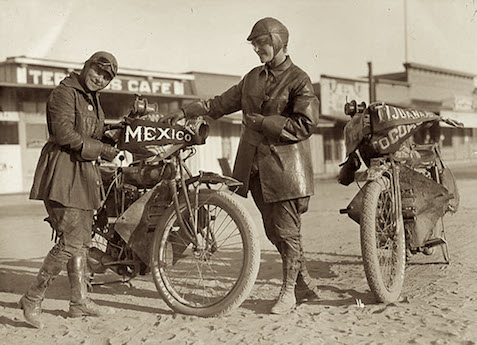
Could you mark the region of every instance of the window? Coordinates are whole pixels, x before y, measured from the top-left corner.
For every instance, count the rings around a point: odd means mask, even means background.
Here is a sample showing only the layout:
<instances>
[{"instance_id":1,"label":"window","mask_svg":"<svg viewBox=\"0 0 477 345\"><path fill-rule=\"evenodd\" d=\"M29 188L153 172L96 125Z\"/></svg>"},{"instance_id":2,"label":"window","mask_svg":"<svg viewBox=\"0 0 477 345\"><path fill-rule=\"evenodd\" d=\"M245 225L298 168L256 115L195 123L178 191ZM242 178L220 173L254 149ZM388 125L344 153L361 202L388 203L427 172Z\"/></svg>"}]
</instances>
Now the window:
<instances>
[{"instance_id":1,"label":"window","mask_svg":"<svg viewBox=\"0 0 477 345\"><path fill-rule=\"evenodd\" d=\"M342 142L343 142L342 135L343 137L343 132L341 128L336 127L334 128L327 128L322 131L323 136L324 148L324 160L328 162L332 162L341 161L344 155Z\"/></svg>"},{"instance_id":2,"label":"window","mask_svg":"<svg viewBox=\"0 0 477 345\"><path fill-rule=\"evenodd\" d=\"M0 121L0 145L19 145L18 123L19 122L7 121Z\"/></svg>"},{"instance_id":3,"label":"window","mask_svg":"<svg viewBox=\"0 0 477 345\"><path fill-rule=\"evenodd\" d=\"M452 145L452 129L447 127L442 127L441 131L442 145L444 147L451 147Z\"/></svg>"}]
</instances>

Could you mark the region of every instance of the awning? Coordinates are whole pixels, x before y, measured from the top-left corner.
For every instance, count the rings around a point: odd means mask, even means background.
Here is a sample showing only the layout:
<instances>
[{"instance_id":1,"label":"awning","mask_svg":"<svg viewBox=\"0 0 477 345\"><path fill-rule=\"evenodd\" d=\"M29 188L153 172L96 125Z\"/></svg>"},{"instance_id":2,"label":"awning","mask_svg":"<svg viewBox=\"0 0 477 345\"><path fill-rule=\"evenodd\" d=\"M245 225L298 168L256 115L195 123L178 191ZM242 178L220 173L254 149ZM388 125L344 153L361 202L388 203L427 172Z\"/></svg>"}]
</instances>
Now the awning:
<instances>
[{"instance_id":1,"label":"awning","mask_svg":"<svg viewBox=\"0 0 477 345\"><path fill-rule=\"evenodd\" d=\"M231 114L226 115L219 118L218 121L226 122L228 123L240 125L242 122L242 111L238 111Z\"/></svg>"},{"instance_id":2,"label":"awning","mask_svg":"<svg viewBox=\"0 0 477 345\"><path fill-rule=\"evenodd\" d=\"M446 110L442 110L441 109L440 114L443 118L449 118L457 121L463 123L465 128L477 128L477 113L469 112L462 112ZM450 126L442 122L440 124L445 127L450 127Z\"/></svg>"},{"instance_id":3,"label":"awning","mask_svg":"<svg viewBox=\"0 0 477 345\"><path fill-rule=\"evenodd\" d=\"M342 122L347 123L351 118L351 117L343 113L343 114L335 114L331 115L327 114L320 114L319 117L319 121L325 120L328 122L334 122L332 123L338 122Z\"/></svg>"},{"instance_id":4,"label":"awning","mask_svg":"<svg viewBox=\"0 0 477 345\"><path fill-rule=\"evenodd\" d=\"M318 121L317 127L330 127L330 128L334 127L337 122L341 122L345 123L342 121L336 121L335 119L331 120L331 119L324 116L320 115ZM350 119L349 117L348 120Z\"/></svg>"}]
</instances>

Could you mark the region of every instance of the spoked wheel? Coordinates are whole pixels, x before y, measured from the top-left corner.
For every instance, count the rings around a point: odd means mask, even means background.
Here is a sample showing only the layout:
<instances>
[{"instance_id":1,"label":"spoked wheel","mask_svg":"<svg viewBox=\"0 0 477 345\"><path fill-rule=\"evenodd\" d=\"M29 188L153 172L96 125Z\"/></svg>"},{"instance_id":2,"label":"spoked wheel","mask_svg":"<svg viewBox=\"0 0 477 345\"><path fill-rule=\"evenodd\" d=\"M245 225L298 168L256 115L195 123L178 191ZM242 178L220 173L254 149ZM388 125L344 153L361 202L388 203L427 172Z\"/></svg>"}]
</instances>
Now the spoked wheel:
<instances>
[{"instance_id":1,"label":"spoked wheel","mask_svg":"<svg viewBox=\"0 0 477 345\"><path fill-rule=\"evenodd\" d=\"M180 313L206 317L224 314L237 307L243 302L250 292L258 274L260 255L259 242L246 211L233 198L229 193L215 190L204 189L199 192L198 205L192 193L190 197L194 216L190 219L185 200L180 201L180 209L185 229L181 227L174 207L170 207L162 217L156 228L152 245L151 268L155 284L161 296L171 309Z\"/></svg>"},{"instance_id":2,"label":"spoked wheel","mask_svg":"<svg viewBox=\"0 0 477 345\"><path fill-rule=\"evenodd\" d=\"M361 237L361 247L364 267L368 283L379 302L390 303L396 301L399 297L403 285L405 265L405 236L402 216L398 219L389 179L382 177L374 181L369 182L365 187L360 225Z\"/></svg>"}]
</instances>

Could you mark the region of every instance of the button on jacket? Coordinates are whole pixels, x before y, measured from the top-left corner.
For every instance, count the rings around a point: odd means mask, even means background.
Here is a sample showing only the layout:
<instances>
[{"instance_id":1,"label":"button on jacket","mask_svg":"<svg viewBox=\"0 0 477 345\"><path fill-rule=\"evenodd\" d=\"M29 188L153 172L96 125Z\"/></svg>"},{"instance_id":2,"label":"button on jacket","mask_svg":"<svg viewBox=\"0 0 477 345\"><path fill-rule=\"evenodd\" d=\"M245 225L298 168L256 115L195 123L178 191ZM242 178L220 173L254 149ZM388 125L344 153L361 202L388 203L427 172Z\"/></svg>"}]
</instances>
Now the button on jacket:
<instances>
[{"instance_id":1,"label":"button on jacket","mask_svg":"<svg viewBox=\"0 0 477 345\"><path fill-rule=\"evenodd\" d=\"M104 113L100 105L98 94L87 92L80 83L78 74L73 73L67 77L51 92L47 104L47 120L49 135L49 139L43 148L36 168L33 185L30 194L30 199L45 200L50 200L58 202L65 206L88 210L97 209L100 205L102 194L102 183L98 166L94 161L99 157L102 144L100 140L103 134L104 122Z\"/></svg>"},{"instance_id":2,"label":"button on jacket","mask_svg":"<svg viewBox=\"0 0 477 345\"><path fill-rule=\"evenodd\" d=\"M273 69L265 65L254 68L237 84L222 94L199 104L203 109L203 113L215 118L241 110L243 111L242 131L233 174L243 185L238 194L246 196L249 186L249 178L255 165L258 169L265 202L273 202L309 196L313 194L313 175L311 159L311 151L309 139L318 120L319 103L308 75L288 58L282 64ZM264 116L261 128L257 130L256 123L247 123L247 114L260 114ZM198 103L189 106L197 111ZM189 110L187 105L184 110L187 116Z\"/></svg>"}]
</instances>

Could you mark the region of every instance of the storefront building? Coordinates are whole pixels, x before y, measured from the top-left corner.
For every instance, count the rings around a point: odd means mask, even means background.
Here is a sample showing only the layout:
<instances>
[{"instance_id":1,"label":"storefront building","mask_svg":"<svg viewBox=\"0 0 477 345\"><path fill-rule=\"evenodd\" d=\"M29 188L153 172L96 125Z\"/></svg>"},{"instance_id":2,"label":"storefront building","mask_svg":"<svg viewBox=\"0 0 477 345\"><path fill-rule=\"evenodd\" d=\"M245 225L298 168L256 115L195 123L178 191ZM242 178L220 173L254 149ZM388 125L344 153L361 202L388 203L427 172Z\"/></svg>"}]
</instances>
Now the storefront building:
<instances>
[{"instance_id":1,"label":"storefront building","mask_svg":"<svg viewBox=\"0 0 477 345\"><path fill-rule=\"evenodd\" d=\"M0 194L29 192L36 165L41 149L48 138L46 122L46 104L49 93L69 73L81 70L84 64L24 57L11 57L0 64ZM434 126L426 133L419 134L422 140L440 141L445 161L462 162L477 161L477 97L473 80L474 75L412 63L404 65L406 71L392 74L374 76L376 100L400 106L429 110L465 123L465 129L457 129L440 125ZM222 93L240 81L240 76L199 72L181 73L166 73L126 68L120 68L117 76L107 88L100 93L107 123L116 123L128 114L137 94L148 99L149 103L156 103L160 113L169 113L196 99L207 99ZM313 169L316 177L326 177L335 176L339 170L339 164L344 161L343 129L348 119L343 110L346 102L352 100L369 102L370 91L367 78L345 78L322 75L319 83L314 84L316 94L320 100L320 120L311 139L313 158ZM198 153L189 160L190 169L195 173L201 170L228 174L233 166L240 136L242 116L241 111L210 122L210 133L205 145L196 147Z\"/></svg>"},{"instance_id":2,"label":"storefront building","mask_svg":"<svg viewBox=\"0 0 477 345\"><path fill-rule=\"evenodd\" d=\"M446 117L454 119L463 123L465 128L459 129L448 126L442 123L434 125L430 128L415 135L415 140L420 143L429 142L440 142L443 157L446 162L461 163L477 162L477 96L474 81L475 76L471 74L414 63L405 63L403 72L374 76L376 101L383 102L405 108L411 108L431 111ZM347 101L354 100L369 104L370 94L368 78L345 78L322 75L319 84L315 84L315 88L319 90L321 105L321 118L333 121L333 126L328 129L321 129L325 144L322 164L325 175L335 175L339 170L339 163L344 162L344 149L343 130L344 126L349 119L344 113L344 106Z\"/></svg>"},{"instance_id":3,"label":"storefront building","mask_svg":"<svg viewBox=\"0 0 477 345\"><path fill-rule=\"evenodd\" d=\"M439 122L425 132L421 132L414 138L421 142L440 142L443 157L446 162L477 162L477 100L476 87L474 83L475 75L467 73L414 63L404 63L405 72L376 76L376 91L377 99L413 108L428 110L463 123L465 127L457 129Z\"/></svg>"},{"instance_id":4,"label":"storefront building","mask_svg":"<svg viewBox=\"0 0 477 345\"><path fill-rule=\"evenodd\" d=\"M51 90L73 71L79 72L84 64L45 59L36 59L22 56L9 58L0 64L0 194L29 192L40 152L48 137L46 121L46 103ZM136 95L147 98L149 103L157 103L159 112L167 114L196 99L208 99L223 92L240 81L240 76L198 72L176 74L125 68L120 68L117 76L106 89L101 92L101 100L107 123L116 123L129 113ZM223 117L217 121L210 121L210 132L206 144L196 147L197 152L188 162L192 171L196 173L201 170L227 174L232 170L240 136L242 117L241 111ZM323 138L318 134L313 136L312 143L315 152L323 152ZM316 173L320 174L320 166L315 158L313 164Z\"/></svg>"},{"instance_id":5,"label":"storefront building","mask_svg":"<svg viewBox=\"0 0 477 345\"><path fill-rule=\"evenodd\" d=\"M0 194L29 192L40 152L48 137L46 121L46 104L49 94L54 87L70 73L74 71L79 72L84 64L42 59L35 59L24 57L11 57L0 64ZM177 74L121 68L118 75L105 90L101 91L101 100L105 113L107 123L114 123L119 121L128 114L137 94L147 98L150 103L157 103L160 112L167 113L179 108L185 103L197 98L193 88L194 76L187 74Z\"/></svg>"}]
</instances>

